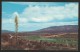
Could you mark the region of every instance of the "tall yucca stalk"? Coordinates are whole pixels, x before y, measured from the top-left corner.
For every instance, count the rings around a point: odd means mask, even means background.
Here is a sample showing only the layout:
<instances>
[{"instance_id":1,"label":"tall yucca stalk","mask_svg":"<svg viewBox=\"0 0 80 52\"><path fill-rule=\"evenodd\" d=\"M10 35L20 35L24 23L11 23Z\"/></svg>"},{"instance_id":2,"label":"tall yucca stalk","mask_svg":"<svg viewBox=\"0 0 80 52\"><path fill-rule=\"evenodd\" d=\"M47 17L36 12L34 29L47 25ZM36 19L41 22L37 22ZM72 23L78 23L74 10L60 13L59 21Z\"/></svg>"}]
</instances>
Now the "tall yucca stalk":
<instances>
[{"instance_id":1,"label":"tall yucca stalk","mask_svg":"<svg viewBox=\"0 0 80 52\"><path fill-rule=\"evenodd\" d=\"M18 30L18 16L16 14L15 21L15 28L16 26L15 31L17 34Z\"/></svg>"},{"instance_id":2,"label":"tall yucca stalk","mask_svg":"<svg viewBox=\"0 0 80 52\"><path fill-rule=\"evenodd\" d=\"M18 16L16 14L15 19L15 29L16 41L16 47L18 43L17 37L18 29Z\"/></svg>"}]
</instances>

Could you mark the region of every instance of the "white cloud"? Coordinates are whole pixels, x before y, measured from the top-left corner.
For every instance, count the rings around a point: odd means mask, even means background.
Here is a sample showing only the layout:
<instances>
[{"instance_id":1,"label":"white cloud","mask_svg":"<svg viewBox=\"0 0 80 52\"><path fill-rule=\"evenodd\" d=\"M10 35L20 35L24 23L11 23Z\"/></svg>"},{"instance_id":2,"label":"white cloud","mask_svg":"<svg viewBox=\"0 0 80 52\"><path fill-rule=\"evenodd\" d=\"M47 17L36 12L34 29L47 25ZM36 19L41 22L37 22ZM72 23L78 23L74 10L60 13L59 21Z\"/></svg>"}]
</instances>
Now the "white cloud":
<instances>
[{"instance_id":1,"label":"white cloud","mask_svg":"<svg viewBox=\"0 0 80 52\"><path fill-rule=\"evenodd\" d=\"M35 19L35 17L30 19L33 21L38 22L44 22L51 21L53 19L49 17L51 16L42 16L40 17L41 16L37 17Z\"/></svg>"},{"instance_id":2,"label":"white cloud","mask_svg":"<svg viewBox=\"0 0 80 52\"><path fill-rule=\"evenodd\" d=\"M39 6L37 5L33 7L33 6L26 7L23 12L19 14L18 12L14 12L12 15L12 18L9 19L9 21L10 22L13 22L13 20L16 14L19 18L19 22L21 23L25 23L30 21L37 22L45 22L54 21L55 19L62 20L65 18L74 18L74 17L78 18L78 3L67 3L63 6L52 6L50 7L47 5L44 7ZM11 3L22 4L26 4L30 5L35 4L39 4L40 6L40 3L34 2L28 2L30 3L26 2L28 3L24 2L16 2L18 3L14 2L9 2ZM49 4L51 3L45 2L46 5L47 3ZM4 22L7 21L8 21L8 20L3 20ZM43 3L43 2L42 1L42 3Z\"/></svg>"},{"instance_id":3,"label":"white cloud","mask_svg":"<svg viewBox=\"0 0 80 52\"><path fill-rule=\"evenodd\" d=\"M22 23L26 23L30 21L37 22L47 22L52 21L56 19L61 20L65 18L76 18L74 17L78 18L78 3L68 3L67 5L67 3L63 6L50 6L52 7L47 6L43 7L39 6L33 6L35 7L32 6L26 7L23 12L19 14L20 13L16 12L13 13L11 18L7 19L3 19L2 22L3 23L14 23L14 20L13 20L15 17L16 14L19 18L19 22ZM45 4L46 4L46 3L45 2Z\"/></svg>"},{"instance_id":4,"label":"white cloud","mask_svg":"<svg viewBox=\"0 0 80 52\"><path fill-rule=\"evenodd\" d=\"M16 14L18 17L19 24L22 23L20 24L28 22L27 18L22 17L24 18L20 17L21 16L17 13L19 12L13 12L15 13L11 14L12 15L11 18L3 19L2 18L2 23L10 23L14 24L14 21Z\"/></svg>"},{"instance_id":5,"label":"white cloud","mask_svg":"<svg viewBox=\"0 0 80 52\"><path fill-rule=\"evenodd\" d=\"M15 28L14 23L14 19L16 14L18 16L19 24L19 28L20 26L19 30L20 29L23 28L21 29L26 31L26 29L29 30L37 30L38 29L47 27L52 26L66 25L73 25L78 24L78 21L66 22L52 22L53 21L57 19L58 20L62 20L66 18L69 19L70 18L75 19L73 18L78 18L78 3L68 3L67 5L67 3L63 6L50 6L50 7L46 5L45 7L37 6L39 5L34 6L34 7L30 5L29 7L26 7L22 13L14 12L11 17L12 18L6 19L2 19L2 29L8 29L9 27L10 30L14 28L13 27ZM40 23L29 23L30 21L33 22L42 22ZM47 22L48 23L41 23L43 22ZM49 22L50 20L51 22L49 24Z\"/></svg>"},{"instance_id":6,"label":"white cloud","mask_svg":"<svg viewBox=\"0 0 80 52\"><path fill-rule=\"evenodd\" d=\"M27 23L29 21L25 18L19 18L19 23Z\"/></svg>"},{"instance_id":7,"label":"white cloud","mask_svg":"<svg viewBox=\"0 0 80 52\"><path fill-rule=\"evenodd\" d=\"M67 3L69 4L65 4L64 6L50 6L52 7L47 6L43 7L39 6L33 6L35 7L32 6L26 7L23 12L19 14L18 12L14 12L12 15L12 17L13 18L9 19L9 22L12 22L13 24L13 20L16 14L19 18L19 22L21 23L25 23L30 21L37 22L47 22L55 20L55 19L62 20L65 18L72 18L77 17L78 19L78 3ZM6 21L5 19L4 21ZM12 19L12 20L11 21L11 19ZM7 21L8 21L8 20L7 20Z\"/></svg>"},{"instance_id":8,"label":"white cloud","mask_svg":"<svg viewBox=\"0 0 80 52\"><path fill-rule=\"evenodd\" d=\"M23 17L36 22L48 22L48 21L57 19L61 20L65 18L72 18L77 17L78 19L78 4L76 3L68 3L70 4L65 4L65 6L53 6L49 7L47 6L43 7L37 6L33 7L33 6L25 8L24 10L20 15Z\"/></svg>"},{"instance_id":9,"label":"white cloud","mask_svg":"<svg viewBox=\"0 0 80 52\"><path fill-rule=\"evenodd\" d=\"M14 12L14 14L13 12L11 18L14 19L16 17L14 16L20 17L19 13L18 12Z\"/></svg>"},{"instance_id":10,"label":"white cloud","mask_svg":"<svg viewBox=\"0 0 80 52\"><path fill-rule=\"evenodd\" d=\"M18 12L14 12L13 15L16 16L16 14L19 18L19 16Z\"/></svg>"}]
</instances>

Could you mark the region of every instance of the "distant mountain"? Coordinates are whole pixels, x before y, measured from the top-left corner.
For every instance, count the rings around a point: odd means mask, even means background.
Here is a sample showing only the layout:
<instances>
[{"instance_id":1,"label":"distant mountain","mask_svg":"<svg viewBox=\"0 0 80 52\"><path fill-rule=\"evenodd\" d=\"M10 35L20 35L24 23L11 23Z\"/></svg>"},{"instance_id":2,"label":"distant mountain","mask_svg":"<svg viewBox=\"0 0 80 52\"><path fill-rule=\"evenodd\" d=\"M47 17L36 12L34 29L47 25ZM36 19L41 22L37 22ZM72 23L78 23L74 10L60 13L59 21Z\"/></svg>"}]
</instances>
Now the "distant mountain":
<instances>
[{"instance_id":1,"label":"distant mountain","mask_svg":"<svg viewBox=\"0 0 80 52\"><path fill-rule=\"evenodd\" d=\"M24 33L25 35L28 34L26 35L30 34L34 34L33 35L37 34L46 33L53 33L51 34L56 33L76 33L74 32L78 33L78 25L65 25L63 26L53 26L45 28L38 30L30 32L24 32L19 32L19 34L23 34ZM2 29L2 33L15 33L13 31L3 30Z\"/></svg>"},{"instance_id":2,"label":"distant mountain","mask_svg":"<svg viewBox=\"0 0 80 52\"><path fill-rule=\"evenodd\" d=\"M2 33L13 33L13 31L6 30L2 30Z\"/></svg>"},{"instance_id":3,"label":"distant mountain","mask_svg":"<svg viewBox=\"0 0 80 52\"><path fill-rule=\"evenodd\" d=\"M40 33L42 32L43 33L67 33L74 32L78 32L78 25L65 25L63 26L54 26L42 29L35 31L33 32Z\"/></svg>"}]
</instances>

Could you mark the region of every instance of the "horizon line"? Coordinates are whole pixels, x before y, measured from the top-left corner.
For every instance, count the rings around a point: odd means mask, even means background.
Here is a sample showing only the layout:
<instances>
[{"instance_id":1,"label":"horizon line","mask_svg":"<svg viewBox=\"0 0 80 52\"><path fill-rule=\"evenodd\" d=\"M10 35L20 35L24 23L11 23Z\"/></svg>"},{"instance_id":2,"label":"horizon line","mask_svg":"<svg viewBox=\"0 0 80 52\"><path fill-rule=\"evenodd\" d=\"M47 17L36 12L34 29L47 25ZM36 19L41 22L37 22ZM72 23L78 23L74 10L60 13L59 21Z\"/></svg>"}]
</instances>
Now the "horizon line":
<instances>
[{"instance_id":1,"label":"horizon line","mask_svg":"<svg viewBox=\"0 0 80 52\"><path fill-rule=\"evenodd\" d=\"M28 30L24 31L17 31L20 32L30 32L39 30L41 29L36 29L38 30L26 31ZM56 25L59 26L70 26L70 25ZM11 30L6 30L7 31L9 31L16 32ZM48 26L50 27L44 27L47 28L52 27L52 26ZM71 25L71 27L72 26L74 25ZM53 26L53 28L54 27L56 26ZM44 28L40 28L43 29L44 29ZM1 31L3 31L2 29ZM78 27L78 24L77 25Z\"/></svg>"}]
</instances>

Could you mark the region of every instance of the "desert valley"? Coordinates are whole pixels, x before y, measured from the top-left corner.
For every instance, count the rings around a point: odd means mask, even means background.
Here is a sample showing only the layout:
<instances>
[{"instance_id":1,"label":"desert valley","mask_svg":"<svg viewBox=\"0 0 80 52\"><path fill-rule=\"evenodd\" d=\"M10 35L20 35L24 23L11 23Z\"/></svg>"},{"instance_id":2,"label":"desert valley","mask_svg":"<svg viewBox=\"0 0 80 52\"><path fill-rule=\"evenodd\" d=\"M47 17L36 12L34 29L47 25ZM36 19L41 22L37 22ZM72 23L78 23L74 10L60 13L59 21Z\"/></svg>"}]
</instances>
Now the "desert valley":
<instances>
[{"instance_id":1,"label":"desert valley","mask_svg":"<svg viewBox=\"0 0 80 52\"><path fill-rule=\"evenodd\" d=\"M1 39L1 50L78 50L78 25L65 25L63 26L55 26L49 27L42 29L34 31L26 32L18 32L17 34L17 38L16 40L15 32L12 31L2 30Z\"/></svg>"}]
</instances>

